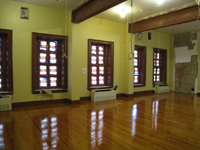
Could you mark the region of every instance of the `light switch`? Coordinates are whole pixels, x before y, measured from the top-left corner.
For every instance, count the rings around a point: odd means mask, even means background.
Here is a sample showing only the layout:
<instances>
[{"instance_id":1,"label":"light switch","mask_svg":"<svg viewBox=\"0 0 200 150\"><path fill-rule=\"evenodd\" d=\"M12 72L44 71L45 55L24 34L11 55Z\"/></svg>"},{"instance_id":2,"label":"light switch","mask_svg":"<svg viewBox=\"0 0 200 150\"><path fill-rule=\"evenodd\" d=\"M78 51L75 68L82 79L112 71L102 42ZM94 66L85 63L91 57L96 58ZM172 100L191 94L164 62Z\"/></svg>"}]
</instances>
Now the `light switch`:
<instances>
[{"instance_id":1,"label":"light switch","mask_svg":"<svg viewBox=\"0 0 200 150\"><path fill-rule=\"evenodd\" d=\"M83 75L84 74L88 73L87 72L87 69L86 68L82 68Z\"/></svg>"}]
</instances>

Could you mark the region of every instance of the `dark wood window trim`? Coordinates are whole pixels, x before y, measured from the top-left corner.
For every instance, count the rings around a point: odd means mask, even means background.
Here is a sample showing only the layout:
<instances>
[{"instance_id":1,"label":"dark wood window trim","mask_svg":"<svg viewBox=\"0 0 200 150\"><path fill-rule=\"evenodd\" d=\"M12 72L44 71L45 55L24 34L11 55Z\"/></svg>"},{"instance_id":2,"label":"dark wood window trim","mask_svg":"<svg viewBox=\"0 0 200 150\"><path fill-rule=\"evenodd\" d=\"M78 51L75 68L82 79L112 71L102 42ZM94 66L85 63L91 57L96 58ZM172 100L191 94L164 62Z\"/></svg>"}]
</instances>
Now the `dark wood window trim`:
<instances>
[{"instance_id":1,"label":"dark wood window trim","mask_svg":"<svg viewBox=\"0 0 200 150\"><path fill-rule=\"evenodd\" d=\"M12 30L10 30L0 29L1 45L1 68L2 66L1 70L2 74L1 73L2 83L2 88L0 89L0 93L11 94L13 93L13 75L12 58Z\"/></svg>"},{"instance_id":2,"label":"dark wood window trim","mask_svg":"<svg viewBox=\"0 0 200 150\"><path fill-rule=\"evenodd\" d=\"M46 40L57 41L58 43L58 51L57 58L58 64L61 66L58 66L57 74L57 86L55 87L48 87L45 89L50 89L53 93L66 92L67 92L68 82L68 68L67 70L68 63L67 59L64 57L63 53L67 53L68 47L68 37L65 36L48 34L36 33L33 32L32 35L32 92L33 94L37 94L39 93L41 88L39 86L39 40Z\"/></svg>"},{"instance_id":3,"label":"dark wood window trim","mask_svg":"<svg viewBox=\"0 0 200 150\"><path fill-rule=\"evenodd\" d=\"M113 76L114 58L114 42L104 41L89 39L88 40L88 90L104 88L112 88L113 86ZM91 66L92 68L91 59L91 55L92 57L91 51L92 45L104 46L105 52L104 61L106 65L105 68L104 72L105 72L104 84L102 85L92 85L91 81L92 71Z\"/></svg>"},{"instance_id":4,"label":"dark wood window trim","mask_svg":"<svg viewBox=\"0 0 200 150\"><path fill-rule=\"evenodd\" d=\"M153 85L155 85L157 83L166 83L167 66L167 50L165 49L154 48L153 50ZM160 68L160 81L154 81L154 75L157 75L157 71L154 71L154 69L157 69L155 68ZM160 53L159 66L160 67L156 66L156 62L154 61L159 60L155 57L155 53Z\"/></svg>"},{"instance_id":5,"label":"dark wood window trim","mask_svg":"<svg viewBox=\"0 0 200 150\"><path fill-rule=\"evenodd\" d=\"M134 88L135 87L142 87L146 85L146 47L144 46L135 45L135 50L139 51L138 52L138 58L137 56L138 64L138 75L139 73L138 78L138 83L134 83ZM134 71L135 73L135 68ZM133 81L134 82L134 78Z\"/></svg>"}]
</instances>

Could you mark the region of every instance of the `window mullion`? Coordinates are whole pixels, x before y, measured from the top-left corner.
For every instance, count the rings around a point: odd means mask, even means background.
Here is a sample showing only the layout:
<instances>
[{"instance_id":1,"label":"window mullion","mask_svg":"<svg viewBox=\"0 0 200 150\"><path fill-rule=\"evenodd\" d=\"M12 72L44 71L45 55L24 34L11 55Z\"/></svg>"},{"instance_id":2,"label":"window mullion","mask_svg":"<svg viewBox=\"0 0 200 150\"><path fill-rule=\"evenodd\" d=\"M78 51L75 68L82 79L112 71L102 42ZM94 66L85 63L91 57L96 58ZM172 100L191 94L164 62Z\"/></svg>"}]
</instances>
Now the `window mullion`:
<instances>
[{"instance_id":1,"label":"window mullion","mask_svg":"<svg viewBox=\"0 0 200 150\"><path fill-rule=\"evenodd\" d=\"M97 85L101 85L99 83L99 45L98 44L97 49L96 53L97 51L96 56L97 60L96 58L97 62L96 64L97 70Z\"/></svg>"},{"instance_id":2,"label":"window mullion","mask_svg":"<svg viewBox=\"0 0 200 150\"><path fill-rule=\"evenodd\" d=\"M48 39L47 44L47 86L50 87L50 75L49 71L51 70L49 70L50 64L50 48L49 44L50 46L50 42Z\"/></svg>"}]
</instances>

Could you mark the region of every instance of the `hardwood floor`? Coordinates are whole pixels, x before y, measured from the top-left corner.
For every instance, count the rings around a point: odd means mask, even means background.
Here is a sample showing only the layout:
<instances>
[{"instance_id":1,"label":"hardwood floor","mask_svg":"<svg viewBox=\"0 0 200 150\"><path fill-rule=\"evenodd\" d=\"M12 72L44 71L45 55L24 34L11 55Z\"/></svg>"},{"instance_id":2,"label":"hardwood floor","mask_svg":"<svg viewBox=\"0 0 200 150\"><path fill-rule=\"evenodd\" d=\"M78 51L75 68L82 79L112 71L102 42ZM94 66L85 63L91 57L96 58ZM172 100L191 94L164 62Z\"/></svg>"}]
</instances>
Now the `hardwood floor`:
<instances>
[{"instance_id":1,"label":"hardwood floor","mask_svg":"<svg viewBox=\"0 0 200 150\"><path fill-rule=\"evenodd\" d=\"M64 104L47 105L27 107L15 108L11 111L0 112L0 149L5 150L74 150L87 150L91 149L100 150L128 150L132 149L151 150L160 150L164 149L177 150L195 150L200 149L200 97L193 95L177 93L170 93L166 94L154 94L154 95L132 98L120 98L116 100L99 102L82 101L81 104L72 105L68 104Z\"/></svg>"}]
</instances>

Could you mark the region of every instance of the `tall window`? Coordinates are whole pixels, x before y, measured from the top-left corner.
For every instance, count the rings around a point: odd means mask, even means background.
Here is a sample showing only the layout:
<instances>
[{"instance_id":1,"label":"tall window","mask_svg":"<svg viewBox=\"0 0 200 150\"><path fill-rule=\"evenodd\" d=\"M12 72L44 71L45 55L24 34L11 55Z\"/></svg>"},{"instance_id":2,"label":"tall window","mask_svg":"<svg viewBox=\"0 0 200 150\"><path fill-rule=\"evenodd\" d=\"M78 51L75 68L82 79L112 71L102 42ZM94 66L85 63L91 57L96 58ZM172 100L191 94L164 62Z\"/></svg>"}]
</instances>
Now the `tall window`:
<instances>
[{"instance_id":1,"label":"tall window","mask_svg":"<svg viewBox=\"0 0 200 150\"><path fill-rule=\"evenodd\" d=\"M95 40L90 40L89 38L88 43L88 89L101 88L108 88L113 87L113 65L114 57L113 59L114 53L114 43L112 42L103 41Z\"/></svg>"},{"instance_id":2,"label":"tall window","mask_svg":"<svg viewBox=\"0 0 200 150\"><path fill-rule=\"evenodd\" d=\"M166 83L166 77L167 61L167 50L155 48L153 50L153 65L154 63L153 68L153 84L158 83Z\"/></svg>"},{"instance_id":3,"label":"tall window","mask_svg":"<svg viewBox=\"0 0 200 150\"><path fill-rule=\"evenodd\" d=\"M12 93L13 91L13 80L12 63L12 30L8 30L0 29L0 89L1 93Z\"/></svg>"},{"instance_id":4,"label":"tall window","mask_svg":"<svg viewBox=\"0 0 200 150\"><path fill-rule=\"evenodd\" d=\"M146 78L146 47L142 46L137 46L136 44L134 52L134 87L143 86L145 86L146 82L145 84Z\"/></svg>"},{"instance_id":5,"label":"tall window","mask_svg":"<svg viewBox=\"0 0 200 150\"><path fill-rule=\"evenodd\" d=\"M44 88L45 89L50 89L54 92L63 92L67 91L67 60L64 56L63 53L65 53L67 48L67 37L63 36L45 34L33 33L33 43L32 56L33 54L32 63L32 89L33 93L38 93L40 89Z\"/></svg>"}]
</instances>

